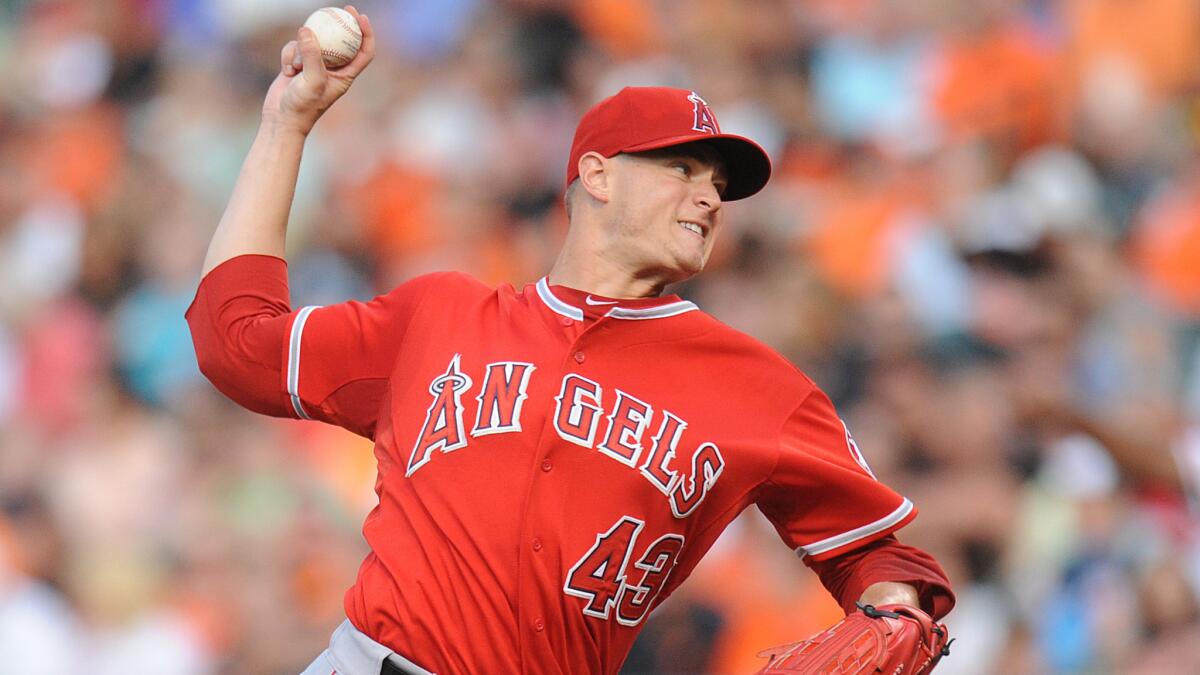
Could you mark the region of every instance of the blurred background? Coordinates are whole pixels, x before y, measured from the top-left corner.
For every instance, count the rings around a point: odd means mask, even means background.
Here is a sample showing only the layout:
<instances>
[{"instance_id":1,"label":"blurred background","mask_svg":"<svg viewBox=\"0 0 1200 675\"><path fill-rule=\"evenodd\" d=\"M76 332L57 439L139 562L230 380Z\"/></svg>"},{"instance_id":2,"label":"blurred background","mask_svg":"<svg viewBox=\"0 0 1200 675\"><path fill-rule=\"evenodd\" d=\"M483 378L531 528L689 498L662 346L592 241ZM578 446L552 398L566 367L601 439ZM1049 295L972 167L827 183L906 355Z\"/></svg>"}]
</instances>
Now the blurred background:
<instances>
[{"instance_id":1,"label":"blurred background","mask_svg":"<svg viewBox=\"0 0 1200 675\"><path fill-rule=\"evenodd\" d=\"M958 642L938 673L1200 673L1200 524L1196 509L1200 454L1200 0L508 0L363 0L378 32L379 57L309 138L288 241L294 306L369 297L423 271L463 269L493 284L533 282L548 270L565 229L560 183L575 121L592 103L628 84L693 87L712 105L724 130L757 138L775 160L775 177L758 198L728 205L727 227L709 270L677 291L726 322L767 342L811 375L833 397L878 476L914 501L923 514L899 536L936 554L957 586L958 606L947 621ZM0 3L0 589L0 674L210 675L298 673L326 644L365 548L358 528L374 501L371 444L336 428L257 417L228 403L199 376L183 316L194 292L204 251L255 130L263 94L278 69L278 51L317 3L283 0L6 0ZM732 526L686 585L649 620L625 673L749 673L759 648L802 638L841 616L826 592L753 509Z\"/></svg>"}]
</instances>

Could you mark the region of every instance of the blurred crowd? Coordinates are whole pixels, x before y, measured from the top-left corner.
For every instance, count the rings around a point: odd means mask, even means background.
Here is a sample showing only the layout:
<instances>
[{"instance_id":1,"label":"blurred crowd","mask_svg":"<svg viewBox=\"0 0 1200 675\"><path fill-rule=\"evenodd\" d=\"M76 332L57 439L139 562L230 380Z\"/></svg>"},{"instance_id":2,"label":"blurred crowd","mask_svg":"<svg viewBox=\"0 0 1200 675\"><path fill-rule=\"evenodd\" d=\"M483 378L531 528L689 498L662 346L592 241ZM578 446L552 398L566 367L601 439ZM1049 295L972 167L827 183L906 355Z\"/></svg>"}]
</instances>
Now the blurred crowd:
<instances>
[{"instance_id":1,"label":"blurred crowd","mask_svg":"<svg viewBox=\"0 0 1200 675\"><path fill-rule=\"evenodd\" d=\"M958 605L947 621L957 639L939 674L1200 673L1200 83L1200 0L362 0L378 31L379 57L310 137L292 214L289 258L294 306L368 298L413 275L437 269L465 270L493 284L533 282L548 270L566 227L561 198L565 158L578 115L623 85L662 84L697 89L726 130L759 139L775 161L773 182L755 199L727 205L727 225L708 271L676 290L718 318L773 345L832 395L876 474L915 502L922 515L899 536L936 554L957 587ZM0 518L0 674L267 675L299 672L326 644L365 548L358 528L374 501L371 443L334 428L255 416L228 403L199 375L183 315L195 291L203 253L257 125L262 97L279 67L279 50L317 2L297 0L9 0L0 7ZM747 673L759 668L758 649L804 637L841 616L819 583L753 509L735 523L685 585L649 620L625 673Z\"/></svg>"}]
</instances>

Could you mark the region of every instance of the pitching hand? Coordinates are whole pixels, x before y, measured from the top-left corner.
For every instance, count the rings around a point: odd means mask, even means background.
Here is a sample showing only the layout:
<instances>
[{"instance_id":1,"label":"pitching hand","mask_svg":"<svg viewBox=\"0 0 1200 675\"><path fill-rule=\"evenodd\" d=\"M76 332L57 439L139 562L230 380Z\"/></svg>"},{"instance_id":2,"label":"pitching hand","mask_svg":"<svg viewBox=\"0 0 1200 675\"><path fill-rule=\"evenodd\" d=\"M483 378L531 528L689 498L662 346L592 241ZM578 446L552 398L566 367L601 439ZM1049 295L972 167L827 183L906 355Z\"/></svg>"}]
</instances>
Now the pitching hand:
<instances>
[{"instance_id":1,"label":"pitching hand","mask_svg":"<svg viewBox=\"0 0 1200 675\"><path fill-rule=\"evenodd\" d=\"M369 18L348 5L344 8L357 19L363 35L361 47L355 57L348 64L336 69L329 69L324 65L316 37L310 29L301 26L296 40L290 41L281 51L281 70L268 91L263 107L264 120L281 124L308 134L322 114L349 89L355 79L373 59L375 52L375 37Z\"/></svg>"}]
</instances>

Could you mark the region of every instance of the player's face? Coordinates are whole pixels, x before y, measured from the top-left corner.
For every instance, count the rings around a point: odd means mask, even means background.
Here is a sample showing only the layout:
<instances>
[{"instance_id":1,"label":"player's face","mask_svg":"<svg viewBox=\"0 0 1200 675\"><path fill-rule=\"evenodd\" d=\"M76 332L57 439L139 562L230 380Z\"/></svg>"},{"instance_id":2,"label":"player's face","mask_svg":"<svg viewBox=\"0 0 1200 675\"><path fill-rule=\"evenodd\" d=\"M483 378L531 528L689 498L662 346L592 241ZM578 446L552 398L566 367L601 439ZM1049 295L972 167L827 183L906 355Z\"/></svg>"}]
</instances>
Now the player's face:
<instances>
[{"instance_id":1,"label":"player's face","mask_svg":"<svg viewBox=\"0 0 1200 675\"><path fill-rule=\"evenodd\" d=\"M618 155L613 200L617 220L611 252L635 275L659 277L666 283L681 281L699 272L707 262L723 220L721 195L727 183L724 166L716 152L701 144L690 144L643 153Z\"/></svg>"}]
</instances>

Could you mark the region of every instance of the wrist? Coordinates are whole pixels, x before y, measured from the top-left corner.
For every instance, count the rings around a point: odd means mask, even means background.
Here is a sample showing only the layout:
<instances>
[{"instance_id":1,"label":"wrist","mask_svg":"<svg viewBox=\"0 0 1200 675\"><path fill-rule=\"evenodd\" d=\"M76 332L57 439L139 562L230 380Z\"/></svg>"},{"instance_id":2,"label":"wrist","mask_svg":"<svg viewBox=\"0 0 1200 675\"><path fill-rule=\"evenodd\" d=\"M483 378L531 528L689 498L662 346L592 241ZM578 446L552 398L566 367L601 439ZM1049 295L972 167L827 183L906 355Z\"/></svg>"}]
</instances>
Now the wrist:
<instances>
[{"instance_id":1,"label":"wrist","mask_svg":"<svg viewBox=\"0 0 1200 675\"><path fill-rule=\"evenodd\" d=\"M920 608L919 595L915 587L907 583L895 582L878 582L869 586L860 597L859 603L876 606L895 604L901 604Z\"/></svg>"},{"instance_id":2,"label":"wrist","mask_svg":"<svg viewBox=\"0 0 1200 675\"><path fill-rule=\"evenodd\" d=\"M273 112L264 112L260 123L259 134L270 139L304 141L312 130L314 124L306 121L290 119Z\"/></svg>"}]
</instances>

